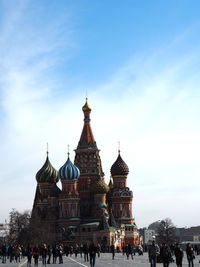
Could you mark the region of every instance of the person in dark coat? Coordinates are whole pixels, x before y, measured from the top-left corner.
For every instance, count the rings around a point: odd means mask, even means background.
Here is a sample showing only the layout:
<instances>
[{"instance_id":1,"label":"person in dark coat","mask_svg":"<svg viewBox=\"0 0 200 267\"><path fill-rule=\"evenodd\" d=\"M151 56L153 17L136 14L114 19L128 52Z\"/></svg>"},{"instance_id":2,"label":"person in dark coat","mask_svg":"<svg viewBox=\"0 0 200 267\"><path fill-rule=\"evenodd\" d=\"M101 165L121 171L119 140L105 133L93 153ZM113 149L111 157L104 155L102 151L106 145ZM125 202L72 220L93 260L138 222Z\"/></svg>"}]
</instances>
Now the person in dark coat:
<instances>
[{"instance_id":1,"label":"person in dark coat","mask_svg":"<svg viewBox=\"0 0 200 267\"><path fill-rule=\"evenodd\" d=\"M150 245L148 249L148 253L150 265L152 267L156 267L157 259L157 257L160 251L158 246L155 242L155 240L153 240L151 245Z\"/></svg>"},{"instance_id":2,"label":"person in dark coat","mask_svg":"<svg viewBox=\"0 0 200 267\"><path fill-rule=\"evenodd\" d=\"M57 251L59 259L59 264L62 264L63 262L63 250L62 245L61 245L57 247Z\"/></svg>"},{"instance_id":3,"label":"person in dark coat","mask_svg":"<svg viewBox=\"0 0 200 267\"><path fill-rule=\"evenodd\" d=\"M73 250L74 250L75 257L76 259L79 252L79 247L77 243L76 245L75 245Z\"/></svg>"},{"instance_id":4,"label":"person in dark coat","mask_svg":"<svg viewBox=\"0 0 200 267\"><path fill-rule=\"evenodd\" d=\"M97 248L93 242L89 247L90 262L90 266L92 267L96 266L95 265L96 258Z\"/></svg>"},{"instance_id":5,"label":"person in dark coat","mask_svg":"<svg viewBox=\"0 0 200 267\"><path fill-rule=\"evenodd\" d=\"M130 254L133 261L133 257L132 248L130 244L129 243L126 247L126 251L127 259L129 259L129 256Z\"/></svg>"},{"instance_id":6,"label":"person in dark coat","mask_svg":"<svg viewBox=\"0 0 200 267\"><path fill-rule=\"evenodd\" d=\"M36 245L33 249L33 254L34 262L35 266L38 266L38 260L40 253L40 251L38 245Z\"/></svg>"},{"instance_id":7,"label":"person in dark coat","mask_svg":"<svg viewBox=\"0 0 200 267\"><path fill-rule=\"evenodd\" d=\"M9 245L8 250L8 256L10 259L10 263L13 261L14 257L14 247L11 245Z\"/></svg>"},{"instance_id":8,"label":"person in dark coat","mask_svg":"<svg viewBox=\"0 0 200 267\"><path fill-rule=\"evenodd\" d=\"M4 244L3 243L1 250L2 259L2 263L6 263L7 251L6 245Z\"/></svg>"},{"instance_id":9,"label":"person in dark coat","mask_svg":"<svg viewBox=\"0 0 200 267\"><path fill-rule=\"evenodd\" d=\"M166 243L163 243L161 253L160 253L163 264L163 267L168 267L171 259L172 257L170 249Z\"/></svg>"},{"instance_id":10,"label":"person in dark coat","mask_svg":"<svg viewBox=\"0 0 200 267\"><path fill-rule=\"evenodd\" d=\"M53 264L56 264L58 253L57 252L56 245L54 245L52 249L53 260Z\"/></svg>"},{"instance_id":11,"label":"person in dark coat","mask_svg":"<svg viewBox=\"0 0 200 267\"><path fill-rule=\"evenodd\" d=\"M46 244L43 244L41 251L42 259L42 264L46 266L46 262L48 251Z\"/></svg>"},{"instance_id":12,"label":"person in dark coat","mask_svg":"<svg viewBox=\"0 0 200 267\"><path fill-rule=\"evenodd\" d=\"M31 266L31 262L33 253L33 249L30 245L29 243L26 249L27 261L27 266Z\"/></svg>"},{"instance_id":13,"label":"person in dark coat","mask_svg":"<svg viewBox=\"0 0 200 267\"><path fill-rule=\"evenodd\" d=\"M89 259L88 254L89 251L88 244L84 244L83 247L84 258L85 262L87 261L88 263Z\"/></svg>"},{"instance_id":14,"label":"person in dark coat","mask_svg":"<svg viewBox=\"0 0 200 267\"><path fill-rule=\"evenodd\" d=\"M51 257L52 251L51 246L48 245L47 249L47 253L48 257L47 264L50 264Z\"/></svg>"},{"instance_id":15,"label":"person in dark coat","mask_svg":"<svg viewBox=\"0 0 200 267\"><path fill-rule=\"evenodd\" d=\"M183 250L181 249L180 244L177 243L174 251L175 256L176 260L176 263L177 267L182 267L183 254Z\"/></svg>"},{"instance_id":16,"label":"person in dark coat","mask_svg":"<svg viewBox=\"0 0 200 267\"><path fill-rule=\"evenodd\" d=\"M126 252L126 248L125 244L123 244L122 249L123 256L124 256Z\"/></svg>"},{"instance_id":17,"label":"person in dark coat","mask_svg":"<svg viewBox=\"0 0 200 267\"><path fill-rule=\"evenodd\" d=\"M194 265L193 261L195 257L194 255L194 251L192 247L191 243L188 243L186 248L186 252L188 263L188 267L194 267Z\"/></svg>"},{"instance_id":18,"label":"person in dark coat","mask_svg":"<svg viewBox=\"0 0 200 267\"><path fill-rule=\"evenodd\" d=\"M113 261L114 260L115 254L115 247L113 243L110 248L111 250L112 256Z\"/></svg>"}]
</instances>

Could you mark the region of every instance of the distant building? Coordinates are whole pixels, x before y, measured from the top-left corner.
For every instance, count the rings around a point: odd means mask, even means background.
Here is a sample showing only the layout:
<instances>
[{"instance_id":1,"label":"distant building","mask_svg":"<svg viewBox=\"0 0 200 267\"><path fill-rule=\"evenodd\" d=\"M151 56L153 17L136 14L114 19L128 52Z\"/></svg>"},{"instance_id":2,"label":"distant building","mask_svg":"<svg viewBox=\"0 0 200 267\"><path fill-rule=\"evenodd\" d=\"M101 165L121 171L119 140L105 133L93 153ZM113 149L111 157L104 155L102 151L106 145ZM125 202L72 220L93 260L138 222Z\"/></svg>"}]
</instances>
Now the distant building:
<instances>
[{"instance_id":1,"label":"distant building","mask_svg":"<svg viewBox=\"0 0 200 267\"><path fill-rule=\"evenodd\" d=\"M111 176L109 185L105 184L105 180L98 148L94 138L90 124L90 117L91 109L86 98L86 102L82 109L84 114L84 125L78 145L75 151L75 156L74 165L70 159L69 154L66 162L57 172L51 164L47 153L46 161L42 168L36 174L37 185L34 203L32 213L32 218L38 218L42 224L48 225L49 231L56 241L69 242L82 242L91 241L107 246L113 244L122 248L123 243L129 243L135 246L139 239L139 235L132 212L132 207L133 193L127 186L127 178L129 171L128 165L124 162L119 152L118 156L111 168ZM56 183L60 180L62 184L62 189L60 190Z\"/></svg>"},{"instance_id":2,"label":"distant building","mask_svg":"<svg viewBox=\"0 0 200 267\"><path fill-rule=\"evenodd\" d=\"M7 235L8 237L9 231L8 226L10 226L6 223L0 223L0 244L4 242L6 237Z\"/></svg>"},{"instance_id":3,"label":"distant building","mask_svg":"<svg viewBox=\"0 0 200 267\"><path fill-rule=\"evenodd\" d=\"M200 242L200 226L194 226L196 227L184 228L177 228L176 230L176 234L180 241L181 242Z\"/></svg>"},{"instance_id":4,"label":"distant building","mask_svg":"<svg viewBox=\"0 0 200 267\"><path fill-rule=\"evenodd\" d=\"M151 243L154 238L155 239L156 232L155 231L155 230L143 228L141 229L139 229L140 235L143 236L143 244L146 245L152 244Z\"/></svg>"}]
</instances>

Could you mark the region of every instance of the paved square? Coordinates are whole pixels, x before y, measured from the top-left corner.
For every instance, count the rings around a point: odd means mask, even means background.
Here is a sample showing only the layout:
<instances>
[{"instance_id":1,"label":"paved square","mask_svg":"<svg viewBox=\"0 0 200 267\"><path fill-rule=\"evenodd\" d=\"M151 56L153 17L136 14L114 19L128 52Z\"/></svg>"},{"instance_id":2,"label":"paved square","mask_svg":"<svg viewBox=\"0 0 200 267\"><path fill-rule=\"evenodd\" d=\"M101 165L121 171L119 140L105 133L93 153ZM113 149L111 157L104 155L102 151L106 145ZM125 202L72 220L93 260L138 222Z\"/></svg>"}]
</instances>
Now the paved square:
<instances>
[{"instance_id":1,"label":"paved square","mask_svg":"<svg viewBox=\"0 0 200 267\"><path fill-rule=\"evenodd\" d=\"M130 267L128 266L137 267L149 267L150 265L148 261L148 256L145 252L143 256L141 256L135 255L133 261L130 257L128 261L125 255L124 257L121 253L116 253L115 258L116 259L112 260L112 255L109 253L102 253L100 257L101 258L96 257L96 267L102 267L111 266L118 267L116 266ZM85 262L83 257L81 258L79 254L77 258L76 259L74 254L70 257L63 256L63 264L48 264L47 267L63 267L61 266L76 267L81 266L86 267L90 267L90 266L89 262ZM2 264L0 260L0 266L7 267L23 267L21 266L25 267L27 266L26 262L26 258L22 259L20 265L15 262L10 263L8 260L6 264ZM194 261L194 267L200 267L199 260L200 260L200 256L196 256L196 258ZM188 266L186 255L184 253L183 266L184 267ZM42 262L40 259L38 267L43 267ZM161 263L157 263L156 267L160 267L164 265ZM176 266L175 262L170 264L170 267L174 267ZM32 266L34 267L34 264L32 260Z\"/></svg>"}]
</instances>

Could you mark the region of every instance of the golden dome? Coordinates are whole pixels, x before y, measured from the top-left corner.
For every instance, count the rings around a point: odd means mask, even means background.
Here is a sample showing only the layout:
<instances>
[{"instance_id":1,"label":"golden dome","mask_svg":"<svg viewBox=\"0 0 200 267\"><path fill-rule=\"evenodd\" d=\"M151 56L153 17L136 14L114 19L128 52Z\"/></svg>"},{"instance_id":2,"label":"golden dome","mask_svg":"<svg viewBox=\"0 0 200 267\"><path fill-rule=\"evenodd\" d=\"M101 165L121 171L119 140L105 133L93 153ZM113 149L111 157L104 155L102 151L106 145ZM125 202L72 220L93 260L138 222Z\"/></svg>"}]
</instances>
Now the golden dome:
<instances>
[{"instance_id":1,"label":"golden dome","mask_svg":"<svg viewBox=\"0 0 200 267\"><path fill-rule=\"evenodd\" d=\"M87 97L86 99L86 102L84 106L82 108L83 111L91 111L92 110L90 106L87 101Z\"/></svg>"}]
</instances>

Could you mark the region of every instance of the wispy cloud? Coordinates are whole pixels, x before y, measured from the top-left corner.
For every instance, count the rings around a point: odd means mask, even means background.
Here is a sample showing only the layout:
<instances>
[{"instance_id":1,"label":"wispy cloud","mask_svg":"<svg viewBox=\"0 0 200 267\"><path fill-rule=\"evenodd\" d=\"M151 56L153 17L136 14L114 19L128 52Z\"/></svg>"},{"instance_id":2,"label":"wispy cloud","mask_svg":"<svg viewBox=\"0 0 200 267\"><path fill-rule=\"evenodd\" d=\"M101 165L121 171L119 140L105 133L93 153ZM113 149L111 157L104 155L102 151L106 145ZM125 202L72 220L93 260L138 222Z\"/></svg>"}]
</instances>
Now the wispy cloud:
<instances>
[{"instance_id":1,"label":"wispy cloud","mask_svg":"<svg viewBox=\"0 0 200 267\"><path fill-rule=\"evenodd\" d=\"M199 102L200 98L199 82L200 72L198 67L199 57L199 49L198 45L191 50L186 47L183 54L181 53L175 57L170 56L174 50L182 49L182 41L187 42L192 36L187 32L185 39L181 38L172 44L152 56L140 58L140 55L126 66L117 72L111 81L98 89L103 95L107 95L107 99L102 98L95 103L96 109L101 111L97 121L106 127L98 133L98 139L101 143L102 157L108 173L109 167L106 158L112 158L114 153L113 146L120 138L122 145L122 156L127 162L131 171L129 176L128 183L135 193L134 206L137 221L139 225L145 225L153 221L167 216L171 217L179 225L188 225L197 224L196 213L198 206L196 187L199 186L199 157L200 145L199 141L200 127L198 118L200 114ZM194 207L189 211L190 215L185 218L184 213L177 215L175 210L185 205ZM148 202L152 202L148 214L146 207ZM105 100L105 104L102 113L102 104ZM103 114L104 121L100 119ZM172 189L176 194L171 194ZM113 98L115 103L111 104ZM185 204L183 198L187 199Z\"/></svg>"},{"instance_id":2,"label":"wispy cloud","mask_svg":"<svg viewBox=\"0 0 200 267\"><path fill-rule=\"evenodd\" d=\"M199 70L197 66L200 61L198 44L192 51L182 47L182 42L187 40L196 33L190 31L158 50L151 49L151 55L148 51L135 55L109 78L107 83L98 84L89 90L89 102L93 108L92 115L92 126L95 138L100 149L104 172L108 181L110 173L110 168L117 156L117 141L121 141L122 156L130 168L130 174L128 178L128 184L134 193L134 212L138 226L146 225L157 219L171 217L177 225L197 223L195 219L195 209L199 206L195 189L199 184L199 154L200 148L199 141L200 127L198 120L200 114L199 101ZM6 1L4 5L4 16L1 22L0 61L1 111L4 117L2 121L3 129L0 143L2 152L0 158L2 166L0 172L1 191L0 200L8 199L6 206L1 208L1 219L5 218L12 207L22 210L31 208L36 184L34 176L45 160L45 145L48 140L50 148L50 160L57 169L63 164L66 158L67 143L70 143L71 151L76 147L81 133L83 116L81 110L84 100L79 90L68 89L60 91L61 87L56 70L62 63L63 48L66 62L70 55L74 32L66 12L56 15L55 20L31 23L33 16L44 14L44 10L36 9L31 10L27 7L31 2L19 1L17 5L9 6ZM187 194L187 205L191 204L194 208L186 218L184 212L177 217L172 209L172 205L177 208L184 203ZM179 49L185 52L180 54L174 53ZM151 207L147 208L148 201L152 203ZM188 182L190 180L190 186L187 193ZM67 77L62 83L67 82Z\"/></svg>"},{"instance_id":3,"label":"wispy cloud","mask_svg":"<svg viewBox=\"0 0 200 267\"><path fill-rule=\"evenodd\" d=\"M61 52L72 44L72 29L66 13L62 12L46 24L44 19L43 21L35 19L42 14L39 9L30 9L31 2L27 1L16 1L9 6L9 2L5 1L3 7L3 15L0 27L1 34L0 49L0 58L1 56L0 68L1 72L0 79L1 91L0 89L1 99L0 107L2 116L3 133L1 131L1 173L0 177L1 185L1 201L7 199L7 205L1 208L1 216L5 218L13 205L20 209L27 208L31 208L35 184L34 175L37 167L38 155L43 156L38 150L39 146L44 152L45 148L41 147L41 143L45 144L47 140L51 141L50 135L57 132L55 120L55 114L59 105L53 100L56 93L56 86L58 83L56 75L52 75L53 69L58 66L63 57ZM33 16L35 22L33 25L32 21ZM66 54L65 60L69 57ZM41 158L40 165L43 163Z\"/></svg>"}]
</instances>

